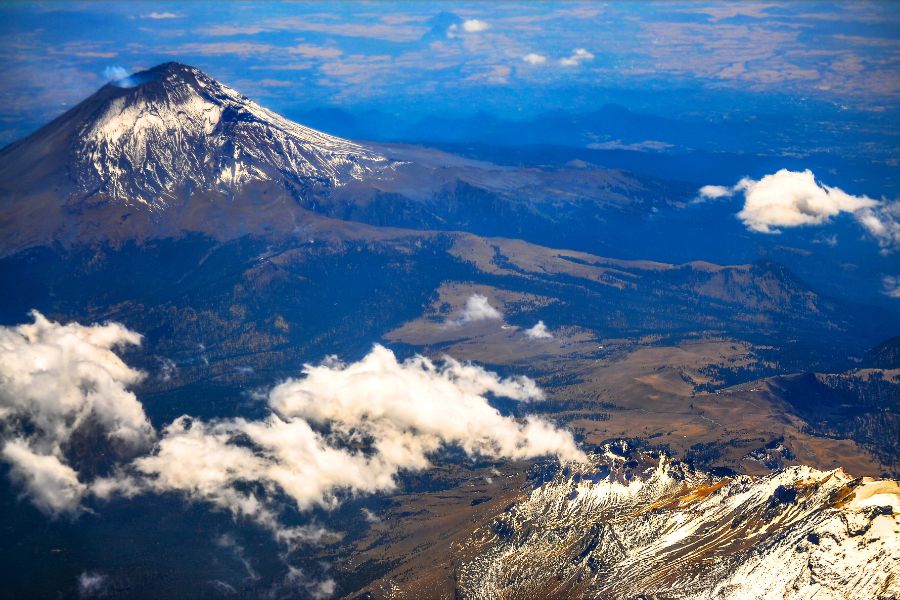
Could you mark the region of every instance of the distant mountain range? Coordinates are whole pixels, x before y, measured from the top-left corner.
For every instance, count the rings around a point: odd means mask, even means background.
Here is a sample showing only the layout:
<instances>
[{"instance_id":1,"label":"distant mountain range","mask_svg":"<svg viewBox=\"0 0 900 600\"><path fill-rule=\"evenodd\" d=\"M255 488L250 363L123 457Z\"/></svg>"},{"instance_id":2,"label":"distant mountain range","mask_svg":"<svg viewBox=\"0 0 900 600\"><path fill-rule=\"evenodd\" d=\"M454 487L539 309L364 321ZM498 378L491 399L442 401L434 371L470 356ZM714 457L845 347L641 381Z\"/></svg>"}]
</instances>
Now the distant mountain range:
<instances>
[{"instance_id":1,"label":"distant mountain range","mask_svg":"<svg viewBox=\"0 0 900 600\"><path fill-rule=\"evenodd\" d=\"M828 172L830 179L852 173L852 177L839 181L841 187L875 189L888 196L895 195L900 182L886 155L875 158L870 152L881 153L879 145L869 144L865 150L844 132L853 127L848 123L835 122L817 131L805 126L816 114L800 116L790 111L758 115L728 114L719 120L666 117L633 110L618 104L608 104L592 111L578 113L553 111L515 118L502 118L483 111L467 115L429 115L419 118L373 110L352 110L335 107L290 110L289 116L318 129L348 138L384 142L418 143L473 157L488 155L507 164L528 162L551 165L579 160L628 170L641 175L706 183L711 176L733 181L747 175L758 176L782 168L811 168L816 172ZM891 132L868 132L882 139L884 149L892 146Z\"/></svg>"}]
</instances>

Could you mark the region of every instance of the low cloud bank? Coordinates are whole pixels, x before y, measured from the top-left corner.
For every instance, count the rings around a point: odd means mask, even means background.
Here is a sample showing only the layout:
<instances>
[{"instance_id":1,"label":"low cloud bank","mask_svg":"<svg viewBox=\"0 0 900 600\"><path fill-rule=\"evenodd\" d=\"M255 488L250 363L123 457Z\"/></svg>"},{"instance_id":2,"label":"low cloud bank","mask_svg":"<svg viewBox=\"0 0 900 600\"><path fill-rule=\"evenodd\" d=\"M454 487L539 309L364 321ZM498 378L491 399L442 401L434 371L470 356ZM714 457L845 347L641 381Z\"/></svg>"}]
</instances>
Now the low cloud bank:
<instances>
[{"instance_id":1,"label":"low cloud bank","mask_svg":"<svg viewBox=\"0 0 900 600\"><path fill-rule=\"evenodd\" d=\"M417 471L431 467L429 456L448 445L459 445L468 455L520 459L556 453L562 460L582 458L571 435L536 417L520 422L502 415L487 402L487 393L525 402L543 396L533 381L525 377L504 379L477 366L463 364L448 358L440 366L420 356L399 363L392 351L377 345L364 359L350 365L333 360L317 366L306 365L301 378L286 381L271 390L268 401L273 414L260 422L236 419L205 423L184 416L165 428L156 454L138 459L135 465L155 492L177 490L196 500L208 501L239 516L253 518L289 541L294 532L277 529L276 509L268 499L284 495L301 511L315 507L334 508L344 496L393 490L400 470ZM260 487L265 493L255 493L248 482Z\"/></svg>"},{"instance_id":2,"label":"low cloud bank","mask_svg":"<svg viewBox=\"0 0 900 600\"><path fill-rule=\"evenodd\" d=\"M264 420L228 419L204 421L184 415L155 434L137 398L125 388L139 381L141 374L127 366L111 349L124 344L139 344L140 336L119 325L59 325L34 312L35 324L0 328L0 407L2 418L2 456L33 502L47 513L77 512L88 493L100 498L148 493L180 493L193 500L207 502L238 517L253 520L289 545L314 541L329 534L318 526L282 527L279 517L285 499L301 512L314 507L334 508L346 496L393 490L400 470L420 471L431 467L430 456L445 446L458 446L469 455L518 460L553 454L566 461L583 458L571 434L536 416L518 420L501 415L488 401L489 395L524 401L543 398L541 390L527 377L504 378L480 367L446 358L439 364L420 356L401 361L388 349L378 345L360 361L347 364L332 358L320 365L305 365L301 376L275 386L267 396L271 412ZM120 465L113 476L87 481L65 460L65 443L83 422L97 423L110 439L141 450L137 458Z\"/></svg>"},{"instance_id":3,"label":"low cloud bank","mask_svg":"<svg viewBox=\"0 0 900 600\"><path fill-rule=\"evenodd\" d=\"M856 220L879 244L885 252L900 247L900 202L879 201L865 196L854 196L838 188L825 185L818 182L810 169L800 172L783 169L757 180L745 177L732 187L712 185L703 186L699 191L700 199L711 200L729 197L742 192L744 199L743 208L737 215L749 230L768 234L779 233L782 228L823 225L842 213L851 214Z\"/></svg>"}]
</instances>

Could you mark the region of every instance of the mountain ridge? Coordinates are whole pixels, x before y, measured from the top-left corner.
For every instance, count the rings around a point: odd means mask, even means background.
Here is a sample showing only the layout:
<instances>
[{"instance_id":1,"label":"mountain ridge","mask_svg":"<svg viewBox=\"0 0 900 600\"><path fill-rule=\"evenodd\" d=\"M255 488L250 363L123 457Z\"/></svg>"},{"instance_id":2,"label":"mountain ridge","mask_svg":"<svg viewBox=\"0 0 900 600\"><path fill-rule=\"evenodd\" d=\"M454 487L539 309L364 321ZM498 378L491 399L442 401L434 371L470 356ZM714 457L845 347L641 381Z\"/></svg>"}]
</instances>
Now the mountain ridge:
<instances>
[{"instance_id":1,"label":"mountain ridge","mask_svg":"<svg viewBox=\"0 0 900 600\"><path fill-rule=\"evenodd\" d=\"M893 597L900 589L891 572L898 566L897 539L900 488L895 481L852 477L842 470L822 471L806 467L789 467L764 477L718 477L675 463L659 452L636 450L623 441L598 449L588 465L562 470L474 534L468 544L474 556L463 561L458 574L463 598L511 598L588 596L602 598L642 597L691 598L798 598Z\"/></svg>"}]
</instances>

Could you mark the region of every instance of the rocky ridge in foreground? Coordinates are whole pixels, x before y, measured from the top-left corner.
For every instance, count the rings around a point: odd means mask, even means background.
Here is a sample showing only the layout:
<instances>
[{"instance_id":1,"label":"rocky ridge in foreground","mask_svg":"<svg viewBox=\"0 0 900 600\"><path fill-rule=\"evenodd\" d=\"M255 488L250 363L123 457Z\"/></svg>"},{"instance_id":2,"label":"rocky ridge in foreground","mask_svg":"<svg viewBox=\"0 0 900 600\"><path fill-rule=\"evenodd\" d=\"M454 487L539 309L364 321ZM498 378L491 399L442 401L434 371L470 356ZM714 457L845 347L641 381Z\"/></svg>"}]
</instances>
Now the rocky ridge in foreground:
<instances>
[{"instance_id":1,"label":"rocky ridge in foreground","mask_svg":"<svg viewBox=\"0 0 900 600\"><path fill-rule=\"evenodd\" d=\"M474 557L460 565L458 584L465 598L552 598L575 597L610 598L654 597L665 598L897 598L900 586L900 486L896 481L852 477L842 470L822 471L807 467L790 467L765 477L719 477L693 470L659 452L636 451L623 441L590 458L590 462L563 469L545 483L538 485L524 502L513 504L490 525L478 530L469 543Z\"/></svg>"}]
</instances>

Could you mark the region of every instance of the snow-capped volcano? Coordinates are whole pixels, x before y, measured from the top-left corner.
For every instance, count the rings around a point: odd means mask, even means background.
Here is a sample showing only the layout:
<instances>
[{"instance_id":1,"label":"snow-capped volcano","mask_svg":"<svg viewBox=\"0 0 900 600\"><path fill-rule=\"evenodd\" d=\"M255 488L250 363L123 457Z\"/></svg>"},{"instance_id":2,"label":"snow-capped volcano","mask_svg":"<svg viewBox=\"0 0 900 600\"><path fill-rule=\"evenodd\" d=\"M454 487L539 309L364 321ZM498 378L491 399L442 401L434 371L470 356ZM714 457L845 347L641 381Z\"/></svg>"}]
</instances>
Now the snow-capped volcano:
<instances>
[{"instance_id":1,"label":"snow-capped volcano","mask_svg":"<svg viewBox=\"0 0 900 600\"><path fill-rule=\"evenodd\" d=\"M14 187L33 190L43 173L52 175L55 189L67 192L67 201L116 202L161 211L198 192L223 192L231 195L251 182L268 181L297 190L333 188L385 166L388 159L368 147L299 125L264 108L197 69L172 61L109 84L34 134L0 152L0 169L3 181L26 181Z\"/></svg>"},{"instance_id":2,"label":"snow-capped volcano","mask_svg":"<svg viewBox=\"0 0 900 600\"><path fill-rule=\"evenodd\" d=\"M166 63L123 80L110 83L84 102L92 108L90 117L79 124L73 142L77 182L84 191L107 195L112 198L162 208L177 197L183 185L236 189L250 182L282 179L298 185L335 186L385 164L386 158L364 146L325 134L290 121L260 106L197 69L177 63Z\"/></svg>"},{"instance_id":3,"label":"snow-capped volcano","mask_svg":"<svg viewBox=\"0 0 900 600\"><path fill-rule=\"evenodd\" d=\"M3 241L0 254L52 242L141 240L197 232L223 239L274 232L290 233L325 198L351 181L375 180L398 164L374 148L326 134L291 121L264 108L197 69L173 61L104 85L94 94L31 135L0 150L0 229Z\"/></svg>"}]
</instances>

